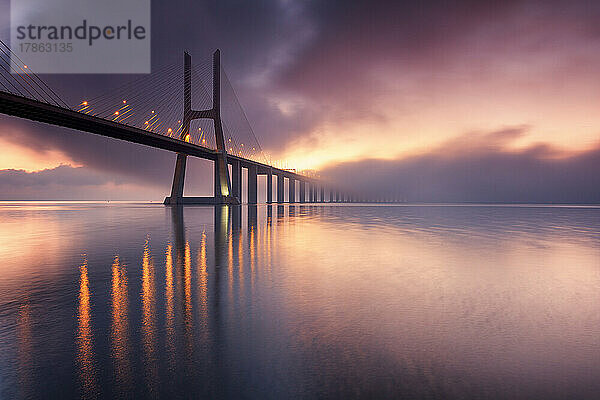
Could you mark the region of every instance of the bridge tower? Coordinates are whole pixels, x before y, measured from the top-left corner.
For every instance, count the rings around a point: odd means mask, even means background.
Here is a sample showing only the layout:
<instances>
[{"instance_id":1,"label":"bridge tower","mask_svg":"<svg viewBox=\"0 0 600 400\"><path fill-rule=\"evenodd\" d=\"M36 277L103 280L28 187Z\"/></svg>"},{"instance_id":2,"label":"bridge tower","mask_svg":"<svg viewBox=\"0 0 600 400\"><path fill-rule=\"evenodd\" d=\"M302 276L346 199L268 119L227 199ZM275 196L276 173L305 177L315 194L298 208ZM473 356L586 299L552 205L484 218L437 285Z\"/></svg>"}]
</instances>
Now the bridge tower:
<instances>
[{"instance_id":1,"label":"bridge tower","mask_svg":"<svg viewBox=\"0 0 600 400\"><path fill-rule=\"evenodd\" d=\"M214 198L198 197L183 197L187 155L178 152L171 193L171 196L167 197L164 203L173 205L180 204L240 204L240 199L232 195L225 143L220 112L220 52L217 48L213 55L213 105L211 109L203 110L193 110L191 104L191 57L188 52L184 52L184 103L183 124L180 139L185 140L190 130L191 120L205 118L213 120L217 149L217 155L214 164Z\"/></svg>"}]
</instances>

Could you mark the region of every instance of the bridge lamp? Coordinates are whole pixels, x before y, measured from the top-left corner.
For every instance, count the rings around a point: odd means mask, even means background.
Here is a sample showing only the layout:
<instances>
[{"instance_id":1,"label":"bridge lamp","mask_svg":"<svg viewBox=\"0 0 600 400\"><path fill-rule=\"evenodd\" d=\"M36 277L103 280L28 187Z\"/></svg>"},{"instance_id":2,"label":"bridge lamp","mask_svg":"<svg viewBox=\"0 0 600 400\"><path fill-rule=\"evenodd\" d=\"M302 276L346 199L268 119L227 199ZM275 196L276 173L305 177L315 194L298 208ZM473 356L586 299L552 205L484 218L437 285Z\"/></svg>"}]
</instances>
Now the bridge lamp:
<instances>
[{"instance_id":1,"label":"bridge lamp","mask_svg":"<svg viewBox=\"0 0 600 400\"><path fill-rule=\"evenodd\" d=\"M202 143L205 143L207 141L204 139L202 139Z\"/></svg>"},{"instance_id":2,"label":"bridge lamp","mask_svg":"<svg viewBox=\"0 0 600 400\"><path fill-rule=\"evenodd\" d=\"M25 67L23 68L28 69L28 66L26 65L23 66Z\"/></svg>"},{"instance_id":3,"label":"bridge lamp","mask_svg":"<svg viewBox=\"0 0 600 400\"><path fill-rule=\"evenodd\" d=\"M171 133L172 131L172 129L170 128L168 128L167 133Z\"/></svg>"},{"instance_id":4,"label":"bridge lamp","mask_svg":"<svg viewBox=\"0 0 600 400\"><path fill-rule=\"evenodd\" d=\"M187 142L191 141L190 140L190 135L188 134L186 135L184 140Z\"/></svg>"},{"instance_id":5,"label":"bridge lamp","mask_svg":"<svg viewBox=\"0 0 600 400\"><path fill-rule=\"evenodd\" d=\"M126 104L126 100L121 101L124 103L122 104Z\"/></svg>"},{"instance_id":6,"label":"bridge lamp","mask_svg":"<svg viewBox=\"0 0 600 400\"><path fill-rule=\"evenodd\" d=\"M82 104L82 105L87 106L88 104L88 102L87 101L83 101Z\"/></svg>"},{"instance_id":7,"label":"bridge lamp","mask_svg":"<svg viewBox=\"0 0 600 400\"><path fill-rule=\"evenodd\" d=\"M153 110L150 112L153 114L156 112Z\"/></svg>"},{"instance_id":8,"label":"bridge lamp","mask_svg":"<svg viewBox=\"0 0 600 400\"><path fill-rule=\"evenodd\" d=\"M115 111L114 115L119 115L119 111Z\"/></svg>"}]
</instances>

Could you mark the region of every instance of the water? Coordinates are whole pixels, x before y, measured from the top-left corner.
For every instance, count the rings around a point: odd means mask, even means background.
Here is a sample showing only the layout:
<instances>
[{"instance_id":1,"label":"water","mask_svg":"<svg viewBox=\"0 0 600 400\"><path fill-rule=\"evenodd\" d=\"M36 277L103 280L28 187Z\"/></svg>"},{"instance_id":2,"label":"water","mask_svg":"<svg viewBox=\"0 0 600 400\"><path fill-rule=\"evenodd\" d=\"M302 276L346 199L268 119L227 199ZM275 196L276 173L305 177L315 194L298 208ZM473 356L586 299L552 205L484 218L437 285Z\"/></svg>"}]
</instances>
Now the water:
<instances>
[{"instance_id":1,"label":"water","mask_svg":"<svg viewBox=\"0 0 600 400\"><path fill-rule=\"evenodd\" d=\"M0 398L26 398L334 398L422 398L445 399L480 398L597 398L600 387L600 207L410 206L322 205L226 208L194 207L172 210L161 205L126 203L1 203L0 212Z\"/></svg>"}]
</instances>

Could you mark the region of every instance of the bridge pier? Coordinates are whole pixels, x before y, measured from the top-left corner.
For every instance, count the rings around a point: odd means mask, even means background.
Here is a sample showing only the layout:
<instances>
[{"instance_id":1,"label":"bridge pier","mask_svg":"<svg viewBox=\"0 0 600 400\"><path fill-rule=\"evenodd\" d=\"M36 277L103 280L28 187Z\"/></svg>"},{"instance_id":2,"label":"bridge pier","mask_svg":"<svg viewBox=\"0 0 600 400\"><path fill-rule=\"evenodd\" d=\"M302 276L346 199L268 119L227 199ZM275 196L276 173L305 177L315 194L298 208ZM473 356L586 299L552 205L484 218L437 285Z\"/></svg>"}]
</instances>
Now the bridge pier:
<instances>
[{"instance_id":1,"label":"bridge pier","mask_svg":"<svg viewBox=\"0 0 600 400\"><path fill-rule=\"evenodd\" d=\"M320 201L321 203L325 202L325 191L324 186L321 185L320 190Z\"/></svg>"},{"instance_id":2,"label":"bridge pier","mask_svg":"<svg viewBox=\"0 0 600 400\"><path fill-rule=\"evenodd\" d=\"M240 161L236 160L232 160L230 163L232 167L231 181L232 191L232 196L233 196L241 200L242 198L242 167Z\"/></svg>"},{"instance_id":3,"label":"bridge pier","mask_svg":"<svg viewBox=\"0 0 600 400\"><path fill-rule=\"evenodd\" d=\"M257 167L254 165L249 165L248 168L248 204L257 204Z\"/></svg>"},{"instance_id":4,"label":"bridge pier","mask_svg":"<svg viewBox=\"0 0 600 400\"><path fill-rule=\"evenodd\" d=\"M288 189L288 202L291 203L295 203L295 182L294 178L290 177L288 179L289 184Z\"/></svg>"},{"instance_id":5,"label":"bridge pier","mask_svg":"<svg viewBox=\"0 0 600 400\"><path fill-rule=\"evenodd\" d=\"M272 204L272 198L273 190L272 177L273 175L271 170L269 170L266 175L267 179L267 191L266 200L267 204Z\"/></svg>"},{"instance_id":6,"label":"bridge pier","mask_svg":"<svg viewBox=\"0 0 600 400\"><path fill-rule=\"evenodd\" d=\"M174 176L171 193L171 196L165 199L165 204L169 204L174 205L182 203L184 185L185 177L186 164L187 156L178 152L177 156L175 169Z\"/></svg>"},{"instance_id":7,"label":"bridge pier","mask_svg":"<svg viewBox=\"0 0 600 400\"><path fill-rule=\"evenodd\" d=\"M281 173L277 175L277 203L284 203L284 177Z\"/></svg>"},{"instance_id":8,"label":"bridge pier","mask_svg":"<svg viewBox=\"0 0 600 400\"><path fill-rule=\"evenodd\" d=\"M299 182L299 198L300 203L305 203L305 197L306 199L305 192L305 181L301 180Z\"/></svg>"}]
</instances>

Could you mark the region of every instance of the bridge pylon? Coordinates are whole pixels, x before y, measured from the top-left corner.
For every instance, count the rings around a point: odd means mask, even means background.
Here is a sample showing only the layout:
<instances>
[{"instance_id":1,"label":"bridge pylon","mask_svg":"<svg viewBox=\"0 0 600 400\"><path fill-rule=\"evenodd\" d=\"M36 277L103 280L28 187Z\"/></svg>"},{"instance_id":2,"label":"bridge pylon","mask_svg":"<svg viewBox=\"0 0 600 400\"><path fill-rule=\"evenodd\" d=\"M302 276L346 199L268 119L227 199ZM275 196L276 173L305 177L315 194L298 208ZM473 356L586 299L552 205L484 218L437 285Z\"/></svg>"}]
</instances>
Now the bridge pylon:
<instances>
[{"instance_id":1,"label":"bridge pylon","mask_svg":"<svg viewBox=\"0 0 600 400\"><path fill-rule=\"evenodd\" d=\"M213 120L217 151L217 156L214 162L214 197L183 197L187 154L177 153L177 157L171 192L171 196L165 198L164 204L170 205L183 204L240 204L240 199L232 194L225 143L220 112L220 52L218 48L213 54L213 105L211 109L203 110L193 110L191 104L191 57L188 52L184 52L184 109L180 139L184 141L190 131L191 120L205 118Z\"/></svg>"}]
</instances>

